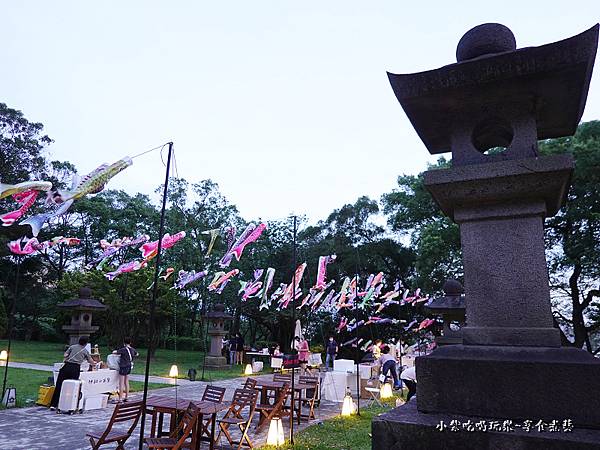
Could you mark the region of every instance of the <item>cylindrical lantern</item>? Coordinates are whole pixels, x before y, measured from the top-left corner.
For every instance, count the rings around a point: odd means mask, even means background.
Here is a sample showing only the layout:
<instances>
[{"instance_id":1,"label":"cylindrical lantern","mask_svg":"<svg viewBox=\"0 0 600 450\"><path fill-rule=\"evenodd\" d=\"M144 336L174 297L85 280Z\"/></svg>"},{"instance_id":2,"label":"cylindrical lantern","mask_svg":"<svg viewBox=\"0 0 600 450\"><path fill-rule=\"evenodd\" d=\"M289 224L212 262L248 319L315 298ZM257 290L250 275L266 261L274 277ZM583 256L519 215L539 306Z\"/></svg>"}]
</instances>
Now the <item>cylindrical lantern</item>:
<instances>
[{"instance_id":1,"label":"cylindrical lantern","mask_svg":"<svg viewBox=\"0 0 600 450\"><path fill-rule=\"evenodd\" d=\"M355 404L354 404L352 396L348 393L344 396L341 415L344 416L349 416L354 414L355 412Z\"/></svg>"},{"instance_id":2,"label":"cylindrical lantern","mask_svg":"<svg viewBox=\"0 0 600 450\"><path fill-rule=\"evenodd\" d=\"M385 383L381 385L380 390L380 398L383 399L393 398L393 393L391 384L387 383Z\"/></svg>"},{"instance_id":3,"label":"cylindrical lantern","mask_svg":"<svg viewBox=\"0 0 600 450\"><path fill-rule=\"evenodd\" d=\"M252 366L251 364L247 364L245 368L245 370L244 374L247 375L252 375L253 373Z\"/></svg>"},{"instance_id":4,"label":"cylindrical lantern","mask_svg":"<svg viewBox=\"0 0 600 450\"><path fill-rule=\"evenodd\" d=\"M8 358L8 354L6 350L2 350L1 352L0 350L0 361L6 361Z\"/></svg>"},{"instance_id":5,"label":"cylindrical lantern","mask_svg":"<svg viewBox=\"0 0 600 450\"><path fill-rule=\"evenodd\" d=\"M177 365L172 365L169 372L169 377L176 378L178 378L178 369Z\"/></svg>"},{"instance_id":6,"label":"cylindrical lantern","mask_svg":"<svg viewBox=\"0 0 600 450\"><path fill-rule=\"evenodd\" d=\"M270 422L268 434L267 439L267 445L278 446L285 444L285 438L282 421L280 417L274 417Z\"/></svg>"}]
</instances>

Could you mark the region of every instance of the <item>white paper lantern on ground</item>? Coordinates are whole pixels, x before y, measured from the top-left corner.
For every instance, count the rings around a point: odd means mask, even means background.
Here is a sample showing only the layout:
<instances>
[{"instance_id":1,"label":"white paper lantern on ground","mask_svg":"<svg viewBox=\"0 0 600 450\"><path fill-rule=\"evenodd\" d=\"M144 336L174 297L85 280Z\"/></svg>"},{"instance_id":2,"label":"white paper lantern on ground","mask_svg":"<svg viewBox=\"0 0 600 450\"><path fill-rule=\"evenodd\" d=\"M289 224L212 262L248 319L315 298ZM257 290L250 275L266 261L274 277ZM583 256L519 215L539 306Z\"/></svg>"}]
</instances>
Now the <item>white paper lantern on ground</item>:
<instances>
[{"instance_id":1,"label":"white paper lantern on ground","mask_svg":"<svg viewBox=\"0 0 600 450\"><path fill-rule=\"evenodd\" d=\"M244 374L247 375L252 375L253 373L252 366L251 364L247 364L245 368Z\"/></svg>"},{"instance_id":2,"label":"white paper lantern on ground","mask_svg":"<svg viewBox=\"0 0 600 450\"><path fill-rule=\"evenodd\" d=\"M380 397L381 399L385 399L392 398L393 396L393 392L391 384L387 383L385 383L381 385L380 392Z\"/></svg>"},{"instance_id":3,"label":"white paper lantern on ground","mask_svg":"<svg viewBox=\"0 0 600 450\"><path fill-rule=\"evenodd\" d=\"M271 419L267 439L267 445L278 446L285 444L285 438L282 421L280 417L276 417Z\"/></svg>"},{"instance_id":4,"label":"white paper lantern on ground","mask_svg":"<svg viewBox=\"0 0 600 450\"><path fill-rule=\"evenodd\" d=\"M172 365L169 372L169 377L176 378L178 378L178 369L177 365Z\"/></svg>"}]
</instances>

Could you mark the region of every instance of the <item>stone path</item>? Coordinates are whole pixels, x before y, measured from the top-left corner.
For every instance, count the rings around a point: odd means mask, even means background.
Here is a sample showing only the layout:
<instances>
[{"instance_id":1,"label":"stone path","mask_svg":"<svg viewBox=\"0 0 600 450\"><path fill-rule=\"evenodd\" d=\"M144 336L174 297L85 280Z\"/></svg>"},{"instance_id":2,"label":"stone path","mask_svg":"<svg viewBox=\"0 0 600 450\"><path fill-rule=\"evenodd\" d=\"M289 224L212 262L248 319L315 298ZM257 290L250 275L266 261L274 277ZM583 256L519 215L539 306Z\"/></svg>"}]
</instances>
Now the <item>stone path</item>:
<instances>
[{"instance_id":1,"label":"stone path","mask_svg":"<svg viewBox=\"0 0 600 450\"><path fill-rule=\"evenodd\" d=\"M87 431L99 428L103 430L108 422L115 405L110 404L108 408L97 410L87 411L82 414L69 415L57 414L44 407L32 407L0 411L0 449L22 450L39 450L51 448L57 450L81 450L91 448L85 436ZM177 397L193 400L199 400L208 382L189 382L177 386ZM310 425L316 424L323 420L339 414L340 410L340 404L322 401L320 407L316 409L317 420L313 420L309 423L303 422L298 429L303 429ZM246 378L228 379L211 383L226 388L225 402L229 402L233 395L234 389L240 387ZM265 443L268 427L264 427L258 435L253 430L259 417L255 414L251 434L251 438L255 446L259 446ZM152 390L150 395L163 395L175 396L175 386ZM125 446L127 450L138 448L139 426ZM132 400L141 399L141 393L131 395ZM272 375L263 375L254 377L271 379ZM287 434L289 421L284 421ZM227 443L224 437L220 443ZM206 443L202 448L208 448Z\"/></svg>"}]
</instances>

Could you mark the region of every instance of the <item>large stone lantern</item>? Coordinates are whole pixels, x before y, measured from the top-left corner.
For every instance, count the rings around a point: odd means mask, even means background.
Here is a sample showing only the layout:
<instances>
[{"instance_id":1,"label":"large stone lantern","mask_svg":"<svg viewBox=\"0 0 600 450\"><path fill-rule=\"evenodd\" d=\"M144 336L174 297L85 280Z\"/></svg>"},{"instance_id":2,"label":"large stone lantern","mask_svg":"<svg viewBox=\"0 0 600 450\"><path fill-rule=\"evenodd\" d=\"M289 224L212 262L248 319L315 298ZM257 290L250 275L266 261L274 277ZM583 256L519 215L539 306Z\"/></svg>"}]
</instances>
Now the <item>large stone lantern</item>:
<instances>
[{"instance_id":1,"label":"large stone lantern","mask_svg":"<svg viewBox=\"0 0 600 450\"><path fill-rule=\"evenodd\" d=\"M98 300L91 298L91 289L86 287L82 287L79 292L79 298L68 300L56 306L71 310L71 323L61 328L69 335L69 346L78 343L80 337L84 336L89 338L91 334L97 331L100 327L92 325L92 312L106 310L108 307Z\"/></svg>"},{"instance_id":2,"label":"large stone lantern","mask_svg":"<svg viewBox=\"0 0 600 450\"><path fill-rule=\"evenodd\" d=\"M459 225L464 269L467 325L462 329L463 344L441 346L429 355L416 359L417 400L373 420L373 448L479 448L574 448L600 448L600 423L600 360L582 349L561 347L560 333L553 323L544 241L544 219L555 215L565 202L574 166L571 154L539 157L537 140L573 135L583 114L598 43L598 25L574 37L543 46L517 49L514 34L501 24L483 24L468 31L457 44L457 63L421 73L388 76L396 97L430 153L452 152L452 168L425 172L425 185L443 212ZM574 423L575 432L534 436L513 425L528 420L545 423ZM460 428L461 432L440 437L439 424L454 419L473 423L485 418L511 426L480 429Z\"/></svg>"},{"instance_id":3,"label":"large stone lantern","mask_svg":"<svg viewBox=\"0 0 600 450\"><path fill-rule=\"evenodd\" d=\"M207 368L222 368L227 366L227 362L226 358L222 356L221 352L223 339L227 334L225 327L225 323L233 319L233 317L225 312L225 306L222 304L216 304L214 310L207 313L204 317L207 322L208 329L208 333L210 337L210 349L208 353L205 357L205 363Z\"/></svg>"}]
</instances>

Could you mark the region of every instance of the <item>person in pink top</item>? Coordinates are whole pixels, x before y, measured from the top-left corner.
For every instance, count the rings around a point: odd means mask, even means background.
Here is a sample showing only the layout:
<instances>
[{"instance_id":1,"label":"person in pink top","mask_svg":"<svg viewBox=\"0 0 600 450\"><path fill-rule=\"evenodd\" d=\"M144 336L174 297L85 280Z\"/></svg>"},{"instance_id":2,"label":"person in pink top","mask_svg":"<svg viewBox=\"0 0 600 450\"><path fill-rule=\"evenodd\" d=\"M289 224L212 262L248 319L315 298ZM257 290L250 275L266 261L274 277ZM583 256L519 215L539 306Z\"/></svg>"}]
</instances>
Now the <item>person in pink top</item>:
<instances>
[{"instance_id":1,"label":"person in pink top","mask_svg":"<svg viewBox=\"0 0 600 450\"><path fill-rule=\"evenodd\" d=\"M309 344L307 340L303 338L296 337L297 344L298 356L300 363L302 371L307 372L307 364L310 352L309 348Z\"/></svg>"}]
</instances>

